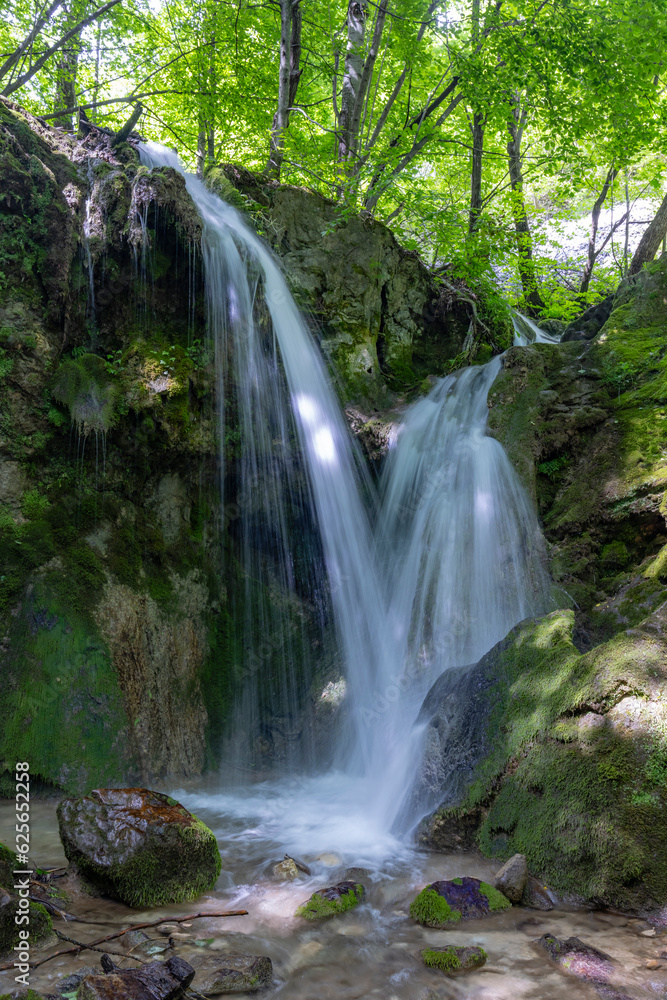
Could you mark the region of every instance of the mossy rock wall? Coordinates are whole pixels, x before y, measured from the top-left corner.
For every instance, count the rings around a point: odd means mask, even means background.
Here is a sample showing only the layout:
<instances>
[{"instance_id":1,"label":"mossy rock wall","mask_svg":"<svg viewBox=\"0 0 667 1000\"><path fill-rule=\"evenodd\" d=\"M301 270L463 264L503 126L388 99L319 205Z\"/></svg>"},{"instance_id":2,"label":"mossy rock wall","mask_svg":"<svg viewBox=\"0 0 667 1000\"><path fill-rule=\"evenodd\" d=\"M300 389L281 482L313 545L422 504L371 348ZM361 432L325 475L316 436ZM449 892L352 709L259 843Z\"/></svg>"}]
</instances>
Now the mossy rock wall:
<instances>
[{"instance_id":1,"label":"mossy rock wall","mask_svg":"<svg viewBox=\"0 0 667 1000\"><path fill-rule=\"evenodd\" d=\"M200 263L195 249L201 225L179 174L163 170L150 177L127 146L117 157L46 127L7 102L0 102L0 149L10 193L0 204L3 282L0 292L0 651L1 689L0 790L12 795L14 761L29 759L35 788L81 791L94 785L198 774L216 759L229 702L229 678L220 666L232 655L224 620L227 587L219 572L223 540L218 530L219 486L212 361L203 348L204 312ZM82 241L85 196L92 176L88 248ZM147 246L140 245L136 267L139 208L146 219ZM89 252L93 267L94 314L91 308Z\"/></svg>"},{"instance_id":2,"label":"mossy rock wall","mask_svg":"<svg viewBox=\"0 0 667 1000\"><path fill-rule=\"evenodd\" d=\"M470 671L453 671L439 679L424 703L423 716L429 722L424 763L414 787L415 802L442 805L423 826L423 841L442 850L476 846L500 860L522 852L531 868L557 890L600 904L645 911L664 906L667 899L667 532L665 424L667 417L667 259L660 259L622 290L610 318L594 342L510 349L489 397L489 429L502 441L542 516L556 590L553 600L572 607L519 625Z\"/></svg>"},{"instance_id":3,"label":"mossy rock wall","mask_svg":"<svg viewBox=\"0 0 667 1000\"><path fill-rule=\"evenodd\" d=\"M562 611L520 624L482 659L466 679L467 695L459 690L459 696L470 701L478 723L477 736L462 772L463 781L423 827L422 841L441 850L478 844L486 855L504 860L516 853L525 854L529 867L559 892L624 909L647 910L665 905L667 894L667 604L639 625L582 655L573 643L574 612ZM445 739L439 747L444 761L448 750ZM430 726L437 730L439 721L437 708Z\"/></svg>"},{"instance_id":4,"label":"mossy rock wall","mask_svg":"<svg viewBox=\"0 0 667 1000\"><path fill-rule=\"evenodd\" d=\"M210 170L207 181L225 198L249 211L262 235L266 238L282 262L294 296L304 312L312 318L313 330L337 380L342 402L361 402L381 410L391 404L395 394L416 388L428 375L444 375L462 350L469 324L469 308L463 300L444 291L416 254L402 248L389 228L366 213L345 212L333 202L308 189L268 183L231 164Z\"/></svg>"}]
</instances>

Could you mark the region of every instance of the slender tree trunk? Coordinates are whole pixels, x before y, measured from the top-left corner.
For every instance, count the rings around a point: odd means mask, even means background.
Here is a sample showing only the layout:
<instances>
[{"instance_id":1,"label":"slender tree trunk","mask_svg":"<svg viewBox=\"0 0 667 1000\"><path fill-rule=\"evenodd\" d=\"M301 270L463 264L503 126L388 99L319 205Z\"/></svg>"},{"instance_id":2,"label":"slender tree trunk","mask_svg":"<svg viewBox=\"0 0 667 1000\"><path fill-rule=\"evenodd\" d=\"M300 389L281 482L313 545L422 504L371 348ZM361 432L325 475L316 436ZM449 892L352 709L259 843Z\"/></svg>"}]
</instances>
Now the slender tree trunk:
<instances>
[{"instance_id":1,"label":"slender tree trunk","mask_svg":"<svg viewBox=\"0 0 667 1000\"><path fill-rule=\"evenodd\" d=\"M301 74L300 66L302 13L299 0L280 0L281 18L281 36L279 78L278 107L273 119L270 141L270 154L265 173L279 181L284 154L285 134L289 124L290 110L295 101Z\"/></svg>"},{"instance_id":2,"label":"slender tree trunk","mask_svg":"<svg viewBox=\"0 0 667 1000\"><path fill-rule=\"evenodd\" d=\"M608 171L601 191L593 206L591 214L591 229L589 238L587 260L580 283L579 294L584 295L588 290L595 263L597 259L596 245L600 214L605 201L618 172L617 168L612 166Z\"/></svg>"},{"instance_id":3,"label":"slender tree trunk","mask_svg":"<svg viewBox=\"0 0 667 1000\"><path fill-rule=\"evenodd\" d=\"M71 39L67 45L60 49L55 64L55 81L54 112L64 111L53 120L54 125L71 131L74 127L73 114L72 110L77 106L76 89L76 82L81 34L79 30ZM77 2L62 6L66 14L65 27L67 31L76 26L84 14L86 3Z\"/></svg>"},{"instance_id":4,"label":"slender tree trunk","mask_svg":"<svg viewBox=\"0 0 667 1000\"><path fill-rule=\"evenodd\" d=\"M350 0L347 15L347 43L342 88L340 113L338 123L338 159L340 163L346 163L354 153L354 126L355 110L360 91L363 68L363 50L368 9L364 0Z\"/></svg>"},{"instance_id":5,"label":"slender tree trunk","mask_svg":"<svg viewBox=\"0 0 667 1000\"><path fill-rule=\"evenodd\" d=\"M476 230L482 210L482 178L484 131L484 116L476 112L473 119L472 134L472 154L471 187L469 222L469 234L472 235Z\"/></svg>"},{"instance_id":6,"label":"slender tree trunk","mask_svg":"<svg viewBox=\"0 0 667 1000\"><path fill-rule=\"evenodd\" d=\"M626 210L626 216L624 242L623 277L627 277L629 264L629 246L630 224L630 206L628 169L624 173L624 179Z\"/></svg>"},{"instance_id":7,"label":"slender tree trunk","mask_svg":"<svg viewBox=\"0 0 667 1000\"><path fill-rule=\"evenodd\" d=\"M511 102L511 109L508 121L508 130L510 139L507 145L509 174L512 193L512 208L514 219L518 256L518 270L522 285L525 301L530 311L541 309L544 305L538 287L532 249L532 242L529 223L524 199L521 157L521 141L527 113L525 109L521 111L518 99L514 98Z\"/></svg>"},{"instance_id":8,"label":"slender tree trunk","mask_svg":"<svg viewBox=\"0 0 667 1000\"><path fill-rule=\"evenodd\" d=\"M633 256L629 270L630 275L637 274L645 264L654 259L667 232L667 196L666 194L654 218L645 231Z\"/></svg>"}]
</instances>

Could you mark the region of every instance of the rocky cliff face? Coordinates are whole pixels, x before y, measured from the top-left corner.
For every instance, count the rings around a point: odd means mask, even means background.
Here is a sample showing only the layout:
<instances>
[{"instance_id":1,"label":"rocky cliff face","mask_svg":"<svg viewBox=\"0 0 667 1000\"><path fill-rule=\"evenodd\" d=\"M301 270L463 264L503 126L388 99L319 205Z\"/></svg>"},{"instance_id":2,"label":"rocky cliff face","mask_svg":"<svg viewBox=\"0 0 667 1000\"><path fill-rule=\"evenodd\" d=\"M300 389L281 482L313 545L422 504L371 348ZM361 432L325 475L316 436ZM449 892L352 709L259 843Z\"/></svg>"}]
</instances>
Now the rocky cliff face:
<instances>
[{"instance_id":1,"label":"rocky cliff face","mask_svg":"<svg viewBox=\"0 0 667 1000\"><path fill-rule=\"evenodd\" d=\"M430 694L423 712L430 721L423 769L414 791L421 801L443 803L422 829L425 842L442 849L477 843L485 853L502 857L524 852L531 867L557 889L602 904L648 911L667 902L667 499L666 403L667 261L663 257L625 291L599 336L592 342L511 350L490 395L490 428L502 441L539 506L549 544L556 606L573 608L521 624L471 670L444 675Z\"/></svg>"}]
</instances>

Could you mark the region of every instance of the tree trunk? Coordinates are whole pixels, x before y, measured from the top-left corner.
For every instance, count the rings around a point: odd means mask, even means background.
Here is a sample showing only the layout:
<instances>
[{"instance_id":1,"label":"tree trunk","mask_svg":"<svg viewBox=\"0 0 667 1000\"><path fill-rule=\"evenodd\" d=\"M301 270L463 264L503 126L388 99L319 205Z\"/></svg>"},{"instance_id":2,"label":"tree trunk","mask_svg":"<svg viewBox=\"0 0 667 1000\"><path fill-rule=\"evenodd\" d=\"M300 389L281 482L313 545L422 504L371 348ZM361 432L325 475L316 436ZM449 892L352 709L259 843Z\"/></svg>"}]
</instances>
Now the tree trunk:
<instances>
[{"instance_id":1,"label":"tree trunk","mask_svg":"<svg viewBox=\"0 0 667 1000\"><path fill-rule=\"evenodd\" d=\"M510 140L507 145L509 174L512 193L512 205L518 254L518 269L525 299L529 312L543 308L544 304L538 289L536 274L532 251L532 241L523 190L523 181L521 159L521 141L526 118L526 109L521 113L518 98L511 101L511 112L508 121L508 129Z\"/></svg>"},{"instance_id":2,"label":"tree trunk","mask_svg":"<svg viewBox=\"0 0 667 1000\"><path fill-rule=\"evenodd\" d=\"M54 119L53 124L71 131L74 127L73 110L77 106L76 89L76 82L81 34L79 30L67 45L61 48L55 63L55 83L54 112L64 112ZM66 14L65 26L68 31L77 25L84 13L85 3L74 3L62 7Z\"/></svg>"},{"instance_id":3,"label":"tree trunk","mask_svg":"<svg viewBox=\"0 0 667 1000\"><path fill-rule=\"evenodd\" d=\"M584 295L588 290L594 266L597 258L596 245L600 214L610 188L613 184L617 174L617 168L611 167L607 174L600 194L594 204L591 215L591 231L589 239L587 261L585 265L579 290L580 294Z\"/></svg>"},{"instance_id":4,"label":"tree trunk","mask_svg":"<svg viewBox=\"0 0 667 1000\"><path fill-rule=\"evenodd\" d=\"M475 112L473 120L472 133L473 145L472 156L470 209L469 218L469 235L473 234L477 227L482 209L482 176L484 133L484 115Z\"/></svg>"},{"instance_id":5,"label":"tree trunk","mask_svg":"<svg viewBox=\"0 0 667 1000\"><path fill-rule=\"evenodd\" d=\"M355 137L353 131L356 104L359 95L363 68L363 50L368 9L364 0L350 0L347 15L347 44L341 98L341 105L338 126L338 159L341 164L347 162L354 153Z\"/></svg>"},{"instance_id":6,"label":"tree trunk","mask_svg":"<svg viewBox=\"0 0 667 1000\"><path fill-rule=\"evenodd\" d=\"M279 181L284 154L285 134L289 124L290 109L295 101L300 77L301 37L302 14L299 0L280 0L281 18L281 34L278 103L278 108L273 119L270 141L270 154L265 173Z\"/></svg>"},{"instance_id":7,"label":"tree trunk","mask_svg":"<svg viewBox=\"0 0 667 1000\"><path fill-rule=\"evenodd\" d=\"M667 196L666 194L654 218L645 231L633 256L629 271L630 275L637 274L645 264L653 260L667 232Z\"/></svg>"}]
</instances>

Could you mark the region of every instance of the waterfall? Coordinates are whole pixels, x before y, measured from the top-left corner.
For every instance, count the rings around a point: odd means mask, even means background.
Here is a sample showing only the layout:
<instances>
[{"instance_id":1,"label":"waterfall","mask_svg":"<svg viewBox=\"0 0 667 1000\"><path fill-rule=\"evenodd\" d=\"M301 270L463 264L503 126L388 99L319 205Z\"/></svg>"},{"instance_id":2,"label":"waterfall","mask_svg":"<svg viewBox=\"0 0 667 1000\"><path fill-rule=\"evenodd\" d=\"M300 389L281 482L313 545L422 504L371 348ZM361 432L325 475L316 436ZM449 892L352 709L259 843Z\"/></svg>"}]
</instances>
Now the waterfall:
<instances>
[{"instance_id":1,"label":"waterfall","mask_svg":"<svg viewBox=\"0 0 667 1000\"><path fill-rule=\"evenodd\" d=\"M362 458L353 442L316 345L290 293L274 257L235 209L213 194L195 176L185 173L186 186L203 220L202 242L209 334L215 345L220 441L225 442L231 419L238 428L241 481L232 502L239 510L234 526L240 543L242 570L247 589L244 604L245 614L252 617L244 634L244 676L240 679L245 703L237 709L250 732L257 728L260 691L278 655L283 654L281 692L288 705L294 706L299 694L292 661L301 661L310 655L308 636L295 637L284 597L305 585L295 572L297 550L314 514L352 705L363 703L365 687L373 684L389 657L384 626L385 608L374 543L362 497L365 474ZM149 167L169 166L184 173L177 156L166 148L149 142L141 147L142 162ZM355 732L354 745L361 758L368 758L368 732L354 712ZM307 562L309 573L322 575L317 552L311 552ZM256 302L259 297L267 306L271 323L263 323ZM307 479L301 483L295 473L304 456ZM228 496L223 445L222 475L223 495ZM266 577L277 579L273 588Z\"/></svg>"},{"instance_id":2,"label":"waterfall","mask_svg":"<svg viewBox=\"0 0 667 1000\"><path fill-rule=\"evenodd\" d=\"M292 845L301 845L294 823L307 824L307 838L347 837L345 823L353 825L368 851L385 849L388 830L407 831L414 822L409 803L410 780L420 756L420 733L414 726L422 699L434 680L447 668L474 662L524 617L545 610L548 585L542 541L535 514L501 445L486 433L488 391L501 367L500 358L439 381L430 394L410 408L398 431L383 476L379 522L373 531L363 499L371 490L360 454L353 442L318 349L269 250L234 209L215 196L195 176L185 173L185 183L203 221L202 243L209 335L215 345L223 503L234 498L234 531L246 583L244 669L237 681L243 693L237 709L248 734L261 722L261 692L278 666L281 698L295 709L300 681L292 663L313 657L310 638L293 630L286 596L300 590L327 592L348 689L346 700L352 730L338 753L339 771L317 778L301 778L285 793L267 785L261 797L232 800L221 792L220 804L228 812L243 812L250 800L266 827L292 831ZM168 166L184 173L174 152L149 142L141 146L142 163L151 168ZM231 483L225 456L230 427L238 434L236 472L240 481ZM299 545L309 537L308 555L297 572Z\"/></svg>"},{"instance_id":3,"label":"waterfall","mask_svg":"<svg viewBox=\"0 0 667 1000\"><path fill-rule=\"evenodd\" d=\"M385 575L392 583L389 611L394 646L399 652L403 672L393 686L401 693L383 706L385 742L377 748L378 756L395 761L387 770L393 777L383 791L386 817L397 817L403 829L415 822L408 791L421 754L420 732L413 727L425 694L439 675L450 667L472 665L522 619L546 611L549 589L545 547L534 509L501 444L487 433L487 395L502 366L498 357L484 366L468 368L438 382L429 395L411 407L397 434L383 473L382 523L385 536Z\"/></svg>"},{"instance_id":4,"label":"waterfall","mask_svg":"<svg viewBox=\"0 0 667 1000\"><path fill-rule=\"evenodd\" d=\"M514 330L514 346L526 346L537 343L560 343L560 336L548 334L529 318L515 310L512 315L512 322Z\"/></svg>"}]
</instances>

